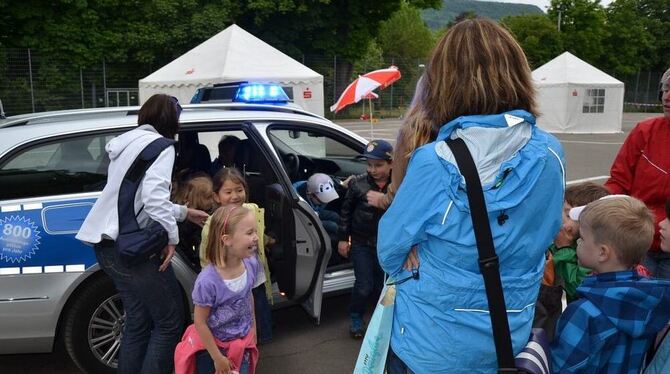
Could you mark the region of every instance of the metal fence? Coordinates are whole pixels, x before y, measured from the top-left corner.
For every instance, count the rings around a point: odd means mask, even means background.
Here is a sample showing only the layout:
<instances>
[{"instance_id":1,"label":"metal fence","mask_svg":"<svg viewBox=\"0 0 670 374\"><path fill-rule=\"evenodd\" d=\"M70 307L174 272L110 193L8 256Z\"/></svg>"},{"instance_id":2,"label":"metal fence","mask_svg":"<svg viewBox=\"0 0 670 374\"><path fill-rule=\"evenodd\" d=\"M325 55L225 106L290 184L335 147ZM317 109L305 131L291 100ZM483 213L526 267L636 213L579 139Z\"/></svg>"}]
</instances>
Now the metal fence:
<instances>
[{"instance_id":1,"label":"metal fence","mask_svg":"<svg viewBox=\"0 0 670 374\"><path fill-rule=\"evenodd\" d=\"M75 67L69 61L61 61L48 58L33 50L25 49L0 49L0 99L8 116L26 113L54 110L132 105L138 105L138 81L153 72L157 67L141 65L110 63L103 60L93 66L82 68ZM403 78L387 89L378 92L379 98L372 101L374 116L400 116L411 99L417 78L422 72L424 62L419 60L394 58L380 58L354 64L346 63L337 57L312 56L304 55L296 59L324 76L324 111L329 117L346 118L357 117L364 113L369 114L369 103L362 103L349 107L336 115L329 113L329 106L333 104L347 85L358 75L369 71L394 65L398 66L402 72Z\"/></svg>"},{"instance_id":2,"label":"metal fence","mask_svg":"<svg viewBox=\"0 0 670 374\"><path fill-rule=\"evenodd\" d=\"M68 61L56 60L31 49L0 49L0 99L7 115L54 110L133 105L138 105L138 80L150 74L160 66L112 63L103 60L92 66L81 68L74 66ZM332 57L304 55L295 59L324 76L324 111L329 118L352 118L369 115L369 104L373 106L374 117L398 117L402 116L413 95L417 79L423 72L425 61L415 59L383 57L369 58L351 65L336 56ZM376 93L380 96L372 101L355 104L336 114L330 113L329 109L349 83L359 75L375 69L385 68L391 65L398 66L403 77L393 85ZM662 72L641 71L636 74L625 77L616 77L626 84L625 101L627 110L659 111L658 85Z\"/></svg>"},{"instance_id":3,"label":"metal fence","mask_svg":"<svg viewBox=\"0 0 670 374\"><path fill-rule=\"evenodd\" d=\"M70 62L45 57L41 54L29 49L0 49L0 96L6 116L25 113L67 109L88 108L123 105L138 105L137 84L138 79L151 73L150 69L140 66L133 66L129 64L108 64L103 60L98 64L85 68L78 68Z\"/></svg>"},{"instance_id":4,"label":"metal fence","mask_svg":"<svg viewBox=\"0 0 670 374\"><path fill-rule=\"evenodd\" d=\"M663 71L658 72L646 71L639 71L631 76L616 77L625 84L625 91L624 98L625 110L630 111L653 112L658 112L662 111L662 106L659 99L659 84Z\"/></svg>"}]
</instances>

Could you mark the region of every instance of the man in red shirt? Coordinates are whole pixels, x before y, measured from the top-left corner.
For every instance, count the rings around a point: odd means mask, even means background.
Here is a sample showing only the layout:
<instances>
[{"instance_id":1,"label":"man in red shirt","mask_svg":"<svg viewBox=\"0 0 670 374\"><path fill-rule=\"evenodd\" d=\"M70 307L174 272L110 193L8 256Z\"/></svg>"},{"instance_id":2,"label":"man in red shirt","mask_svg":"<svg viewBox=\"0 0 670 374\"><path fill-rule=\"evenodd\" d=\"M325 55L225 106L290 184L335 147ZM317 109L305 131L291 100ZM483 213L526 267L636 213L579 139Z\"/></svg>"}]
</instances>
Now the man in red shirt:
<instances>
[{"instance_id":1,"label":"man in red shirt","mask_svg":"<svg viewBox=\"0 0 670 374\"><path fill-rule=\"evenodd\" d=\"M666 218L665 204L670 196L670 68L661 77L660 88L664 116L648 119L638 123L628 136L615 159L611 168L610 177L605 186L614 194L626 194L642 200L654 213L657 227L659 222ZM670 253L662 251L660 247L659 234L657 228L652 245L645 259L645 264L655 277L662 278L670 278Z\"/></svg>"}]
</instances>

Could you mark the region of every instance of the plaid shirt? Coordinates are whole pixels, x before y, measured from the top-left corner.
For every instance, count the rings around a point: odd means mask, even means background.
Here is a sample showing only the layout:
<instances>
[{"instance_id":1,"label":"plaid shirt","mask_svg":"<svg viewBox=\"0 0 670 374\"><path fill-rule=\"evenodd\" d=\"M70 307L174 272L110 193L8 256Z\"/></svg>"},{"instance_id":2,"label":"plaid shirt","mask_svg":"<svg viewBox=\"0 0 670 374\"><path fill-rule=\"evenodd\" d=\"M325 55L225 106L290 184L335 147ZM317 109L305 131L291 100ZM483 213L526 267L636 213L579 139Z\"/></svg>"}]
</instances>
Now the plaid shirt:
<instances>
[{"instance_id":1,"label":"plaid shirt","mask_svg":"<svg viewBox=\"0 0 670 374\"><path fill-rule=\"evenodd\" d=\"M553 372L560 373L639 373L644 356L654 336L670 319L670 281L664 280L646 279L631 271L624 271L599 274L587 277L577 291L580 299L568 305L558 324L556 337L552 345Z\"/></svg>"}]
</instances>

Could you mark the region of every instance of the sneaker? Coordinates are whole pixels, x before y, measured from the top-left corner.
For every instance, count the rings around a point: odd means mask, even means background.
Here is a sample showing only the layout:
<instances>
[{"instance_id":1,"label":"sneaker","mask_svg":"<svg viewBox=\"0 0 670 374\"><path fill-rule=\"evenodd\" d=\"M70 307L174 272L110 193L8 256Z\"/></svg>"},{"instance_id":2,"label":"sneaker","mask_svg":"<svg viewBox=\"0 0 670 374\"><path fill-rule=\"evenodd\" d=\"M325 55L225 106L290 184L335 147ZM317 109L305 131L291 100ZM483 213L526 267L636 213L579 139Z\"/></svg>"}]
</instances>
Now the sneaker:
<instances>
[{"instance_id":1,"label":"sneaker","mask_svg":"<svg viewBox=\"0 0 670 374\"><path fill-rule=\"evenodd\" d=\"M361 315L353 312L350 316L351 321L350 328L350 336L354 339L362 339L364 335L364 331L363 322Z\"/></svg>"}]
</instances>

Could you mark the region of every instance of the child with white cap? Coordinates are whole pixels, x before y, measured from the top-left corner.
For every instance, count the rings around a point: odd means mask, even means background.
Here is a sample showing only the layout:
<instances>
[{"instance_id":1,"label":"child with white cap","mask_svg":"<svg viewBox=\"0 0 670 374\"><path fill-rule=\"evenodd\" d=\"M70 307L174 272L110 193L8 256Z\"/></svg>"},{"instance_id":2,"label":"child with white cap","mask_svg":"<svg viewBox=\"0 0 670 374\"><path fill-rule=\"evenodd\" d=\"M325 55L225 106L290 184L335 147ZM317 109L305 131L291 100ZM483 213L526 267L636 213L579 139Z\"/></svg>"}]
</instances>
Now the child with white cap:
<instances>
[{"instance_id":1,"label":"child with white cap","mask_svg":"<svg viewBox=\"0 0 670 374\"><path fill-rule=\"evenodd\" d=\"M336 248L338 235L338 228L340 217L337 212L326 208L329 203L339 198L339 195L336 190L332 178L326 174L320 173L315 173L309 177L307 181L298 181L292 185L298 193L312 208L318 216L325 230L330 237L333 251L329 265L339 263L341 259L334 250Z\"/></svg>"}]
</instances>

